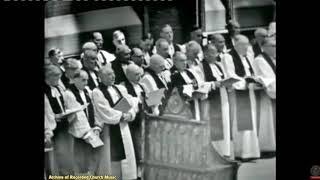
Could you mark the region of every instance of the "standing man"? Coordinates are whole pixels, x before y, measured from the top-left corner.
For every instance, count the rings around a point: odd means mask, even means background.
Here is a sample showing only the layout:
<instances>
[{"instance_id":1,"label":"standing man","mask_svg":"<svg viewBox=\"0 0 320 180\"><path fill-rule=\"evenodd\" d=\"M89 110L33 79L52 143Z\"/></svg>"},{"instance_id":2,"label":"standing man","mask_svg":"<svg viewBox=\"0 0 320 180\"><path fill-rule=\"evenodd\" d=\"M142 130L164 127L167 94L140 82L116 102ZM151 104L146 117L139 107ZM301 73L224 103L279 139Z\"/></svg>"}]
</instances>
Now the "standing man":
<instances>
[{"instance_id":1,"label":"standing man","mask_svg":"<svg viewBox=\"0 0 320 180\"><path fill-rule=\"evenodd\" d=\"M254 33L255 38L253 43L252 44L253 51L254 53L254 57L256 57L260 54L262 53L262 49L261 46L263 41L268 37L268 33L266 29L262 28L258 28Z\"/></svg>"},{"instance_id":2,"label":"standing man","mask_svg":"<svg viewBox=\"0 0 320 180\"><path fill-rule=\"evenodd\" d=\"M275 117L276 93L276 42L274 38L267 38L262 42L262 46L263 52L259 55L256 58L253 62L253 69L254 67L256 77L259 79L263 86L263 90L260 95L260 111L260 117L258 117L259 121L258 133L259 143L262 155L262 158L265 154L274 155L276 150L276 140L275 127L276 121Z\"/></svg>"},{"instance_id":3,"label":"standing man","mask_svg":"<svg viewBox=\"0 0 320 180\"><path fill-rule=\"evenodd\" d=\"M60 49L56 48L51 48L48 53L49 59L49 60L51 63L52 64L59 68L62 73L65 71L65 70L62 64L63 64L63 60L64 60L63 56L63 52ZM66 90L66 87L65 87L63 82L61 78L58 83L59 87L64 91Z\"/></svg>"},{"instance_id":4,"label":"standing man","mask_svg":"<svg viewBox=\"0 0 320 180\"><path fill-rule=\"evenodd\" d=\"M101 135L104 145L101 151L102 155L101 160L105 165L106 169L105 174L109 173L115 176L119 179L137 179L136 162L131 135L129 128L128 123L134 120L138 109L138 101L127 93L123 87L118 85L114 85L115 80L115 76L114 72L110 66L106 65L99 70L99 76L101 80L99 87L94 89L92 93L92 98L94 106L96 123L102 130ZM114 109L115 105L123 98L126 98L131 107L127 112ZM126 163L122 163L124 159ZM111 166L111 172L109 171Z\"/></svg>"},{"instance_id":5,"label":"standing man","mask_svg":"<svg viewBox=\"0 0 320 180\"><path fill-rule=\"evenodd\" d=\"M162 88L168 89L168 84L163 76L161 72L165 69L165 61L163 57L157 54L154 54L150 59L150 65L146 70L145 68L145 73L140 82L145 88L146 93L147 93L158 90ZM156 115L159 115L160 111L159 110L159 106L154 106L156 107L151 107L152 109L152 113Z\"/></svg>"},{"instance_id":6,"label":"standing man","mask_svg":"<svg viewBox=\"0 0 320 180\"><path fill-rule=\"evenodd\" d=\"M227 25L226 27L228 31L228 34L226 38L226 45L227 51L229 51L234 47L235 41L235 36L239 34L240 34L240 27L239 23L235 20L230 20Z\"/></svg>"},{"instance_id":7,"label":"standing man","mask_svg":"<svg viewBox=\"0 0 320 180\"><path fill-rule=\"evenodd\" d=\"M84 55L82 61L83 59L83 66L82 70L86 71L89 77L88 80L88 86L90 90L92 90L99 85L98 73L97 68L97 53L93 51L89 50L85 50L87 51L84 51Z\"/></svg>"},{"instance_id":8,"label":"standing man","mask_svg":"<svg viewBox=\"0 0 320 180\"><path fill-rule=\"evenodd\" d=\"M67 90L73 82L72 80L75 72L79 69L80 69L80 62L77 60L72 58L68 58L64 63L64 66L65 72L62 74L61 79L63 83L66 88Z\"/></svg>"},{"instance_id":9,"label":"standing man","mask_svg":"<svg viewBox=\"0 0 320 180\"><path fill-rule=\"evenodd\" d=\"M145 61L145 57L143 52L140 48L134 47L136 48L132 48L131 59L132 62L140 67L141 67L146 64Z\"/></svg>"},{"instance_id":10,"label":"standing man","mask_svg":"<svg viewBox=\"0 0 320 180\"><path fill-rule=\"evenodd\" d=\"M241 34L235 36L235 43L234 48L230 51L231 59L224 59L223 62L227 77L234 77L242 80L234 84L230 90L229 97L231 113L232 127L232 131L235 154L235 157L243 161L249 161L260 157L260 151L258 139L257 134L257 119L256 98L254 90L257 89L256 81L252 80L254 77L254 72L251 64L252 58L247 55L249 45L249 41L247 37Z\"/></svg>"},{"instance_id":11,"label":"standing man","mask_svg":"<svg viewBox=\"0 0 320 180\"><path fill-rule=\"evenodd\" d=\"M48 100L51 109L52 109L51 113L53 114L46 114L48 118L51 117L56 121L56 127L53 131L53 135L52 139L54 151L54 155L56 167L56 171L54 175L72 175L75 173L74 164L74 139L68 131L70 125L69 122L69 117L63 115L66 111L66 100L64 96L64 93L60 87L58 86L61 75L61 70L57 66L53 65L45 66L45 81L44 88L45 96ZM48 113L51 111L46 111Z\"/></svg>"},{"instance_id":12,"label":"standing man","mask_svg":"<svg viewBox=\"0 0 320 180\"><path fill-rule=\"evenodd\" d=\"M115 60L115 56L112 54L104 50L102 50L104 41L103 38L102 34L99 32L93 32L92 35L91 40L92 38L92 42L94 42L98 49L98 53L97 57L98 59L98 63L99 67L100 67L107 64L113 62L111 61Z\"/></svg>"},{"instance_id":13,"label":"standing man","mask_svg":"<svg viewBox=\"0 0 320 180\"><path fill-rule=\"evenodd\" d=\"M169 51L168 49L170 57L171 58L172 58L174 53L174 52L179 51L181 50L179 46L178 45L173 43L174 34L172 28L169 24L165 24L165 25L161 27L160 32L160 37L166 39L168 41L169 45ZM154 46L153 54L156 54L157 52L156 48Z\"/></svg>"},{"instance_id":14,"label":"standing man","mask_svg":"<svg viewBox=\"0 0 320 180\"><path fill-rule=\"evenodd\" d=\"M131 52L130 48L126 45L118 45L116 51L116 60L114 60L111 64L112 68L115 73L115 84L119 84L122 82L127 80L125 73L126 71L127 66L131 63L133 62L131 61L130 60Z\"/></svg>"},{"instance_id":15,"label":"standing man","mask_svg":"<svg viewBox=\"0 0 320 180\"><path fill-rule=\"evenodd\" d=\"M221 86L220 81L225 78L225 71L221 65L221 64L216 61L219 57L219 53L216 47L212 44L208 44L204 49L204 59L202 63L206 82L212 82L212 90L209 94L210 111L209 113L211 117L210 120L213 130L212 140L215 147L219 153L223 156L230 158L232 154L231 151L231 140L230 133L231 135L230 126L230 118L228 94L225 86Z\"/></svg>"},{"instance_id":16,"label":"standing man","mask_svg":"<svg viewBox=\"0 0 320 180\"><path fill-rule=\"evenodd\" d=\"M130 64L126 70L126 74L128 81L125 81L121 83L121 84L131 96L137 98L139 102L138 105L139 109L137 114L135 120L129 123L129 125L132 137L135 153L138 171L138 177L141 177L141 171L142 165L141 167L142 153L142 131L143 126L142 125L144 117L145 102L145 88L139 83L141 78L143 74L143 69L135 64Z\"/></svg>"},{"instance_id":17,"label":"standing man","mask_svg":"<svg viewBox=\"0 0 320 180\"><path fill-rule=\"evenodd\" d=\"M165 69L162 73L165 78L167 83L171 82L170 75L171 77L171 75L170 71L173 65L173 62L170 56L169 51L169 44L167 40L162 38L161 38L156 41L156 46L157 54L161 56L165 59Z\"/></svg>"}]
</instances>

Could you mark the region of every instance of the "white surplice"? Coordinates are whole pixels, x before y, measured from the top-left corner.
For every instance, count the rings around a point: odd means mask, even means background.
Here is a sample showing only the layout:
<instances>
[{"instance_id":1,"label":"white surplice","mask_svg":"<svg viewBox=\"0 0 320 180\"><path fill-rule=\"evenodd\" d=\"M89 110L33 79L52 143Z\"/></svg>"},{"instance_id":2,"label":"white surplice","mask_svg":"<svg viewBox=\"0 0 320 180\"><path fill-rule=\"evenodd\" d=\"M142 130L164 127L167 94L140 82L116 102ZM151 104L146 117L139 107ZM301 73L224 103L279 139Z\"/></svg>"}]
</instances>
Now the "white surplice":
<instances>
[{"instance_id":1,"label":"white surplice","mask_svg":"<svg viewBox=\"0 0 320 180\"><path fill-rule=\"evenodd\" d=\"M229 91L230 116L232 123L232 133L233 137L234 153L235 157L244 158L260 158L260 149L257 134L257 124L256 126L257 121L256 116L257 116L256 103L256 99L254 89L254 87L251 83L248 88L249 92L250 103L251 109L251 116L253 128L252 130L248 130L240 131L238 129L237 111L236 100L236 95L234 89L239 90L246 90L246 83L245 79L240 77L236 74L232 56L228 54L224 54L222 61L223 67L226 73L226 78L231 77L241 78L241 81L233 84L233 89L227 91ZM245 70L246 76L251 76L250 72L249 67L245 58L240 56ZM252 62L252 56L248 56L249 62Z\"/></svg>"},{"instance_id":2,"label":"white surplice","mask_svg":"<svg viewBox=\"0 0 320 180\"><path fill-rule=\"evenodd\" d=\"M262 55L258 55L253 62L253 67L255 71L256 76L260 79L264 87L264 91L260 94L260 115L259 119L258 136L259 140L260 148L262 152L272 151L276 151L276 146L275 119L275 115L273 111L274 102L276 98L276 76L271 67Z\"/></svg>"},{"instance_id":3,"label":"white surplice","mask_svg":"<svg viewBox=\"0 0 320 180\"><path fill-rule=\"evenodd\" d=\"M223 139L221 140L213 141L214 146L219 153L224 156L231 156L231 140L230 133L231 135L230 120L230 110L229 105L228 94L226 88L227 87L221 87L219 88L220 92L221 108L222 117L223 135ZM216 80L219 81L223 79L221 77L222 75L217 66L217 64L209 64L211 71ZM222 66L218 66L222 69L222 73L226 74L225 71ZM217 89L217 88L213 83L213 90Z\"/></svg>"},{"instance_id":4,"label":"white surplice","mask_svg":"<svg viewBox=\"0 0 320 180\"><path fill-rule=\"evenodd\" d=\"M137 179L137 172L136 161L132 139L129 127L127 122L120 121L122 114L122 112L114 109L111 107L108 101L104 96L100 89L95 88L92 93L92 100L94 105L96 125L102 127L103 135L102 139L105 145L102 147L103 155L103 163L99 169L99 174L105 174L109 173L112 174L111 166L110 143L109 124L119 124L125 152L126 159L121 162L122 178L127 179ZM136 113L138 110L138 100L127 94L125 89L121 85L116 85L121 93L123 97L127 98L128 101L132 107L129 111L132 117L131 120L134 120ZM112 98L116 98L116 91L110 89L109 86L108 90Z\"/></svg>"},{"instance_id":5,"label":"white surplice","mask_svg":"<svg viewBox=\"0 0 320 180\"><path fill-rule=\"evenodd\" d=\"M153 91L159 90L159 88L157 86L156 82L152 76L147 72L145 72L145 73L141 79L140 82L143 87L145 87L145 93L147 94ZM151 107L153 115L159 115L159 105L157 105L152 107ZM167 89L167 83L164 78L161 77L161 74L158 75L160 79L166 87Z\"/></svg>"}]
</instances>

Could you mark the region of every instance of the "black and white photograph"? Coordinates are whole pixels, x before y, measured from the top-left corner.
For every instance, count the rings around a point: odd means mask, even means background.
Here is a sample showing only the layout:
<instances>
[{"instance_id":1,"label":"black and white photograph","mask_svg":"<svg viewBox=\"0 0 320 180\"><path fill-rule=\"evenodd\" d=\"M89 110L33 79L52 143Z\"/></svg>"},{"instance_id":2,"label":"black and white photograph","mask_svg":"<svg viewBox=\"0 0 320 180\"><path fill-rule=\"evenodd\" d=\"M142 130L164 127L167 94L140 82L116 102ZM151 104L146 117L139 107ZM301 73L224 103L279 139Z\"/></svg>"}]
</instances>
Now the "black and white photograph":
<instances>
[{"instance_id":1,"label":"black and white photograph","mask_svg":"<svg viewBox=\"0 0 320 180\"><path fill-rule=\"evenodd\" d=\"M124 0L120 1L112 0L73 1L69 0L49 0L44 3L44 52L43 63L44 81L43 85L44 111L44 180L57 179L147 180L275 180L277 155L276 106L276 0L192 0L188 1L168 0Z\"/></svg>"}]
</instances>

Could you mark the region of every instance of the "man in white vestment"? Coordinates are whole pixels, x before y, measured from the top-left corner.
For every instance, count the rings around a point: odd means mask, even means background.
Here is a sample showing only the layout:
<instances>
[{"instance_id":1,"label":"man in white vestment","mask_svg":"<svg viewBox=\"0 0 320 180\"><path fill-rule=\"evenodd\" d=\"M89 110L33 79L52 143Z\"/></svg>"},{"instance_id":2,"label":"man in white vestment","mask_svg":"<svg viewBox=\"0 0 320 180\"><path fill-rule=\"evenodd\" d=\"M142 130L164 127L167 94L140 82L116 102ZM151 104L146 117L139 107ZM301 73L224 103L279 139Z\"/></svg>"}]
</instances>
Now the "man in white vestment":
<instances>
[{"instance_id":1,"label":"man in white vestment","mask_svg":"<svg viewBox=\"0 0 320 180\"><path fill-rule=\"evenodd\" d=\"M142 173L141 175L142 168L141 164L142 156L142 131L144 131L144 125L143 121L144 121L145 99L145 91L143 85L140 84L140 80L143 74L143 69L135 64L129 64L126 70L127 81L122 82L120 85L124 87L126 89L127 93L134 97L138 98L139 104L138 102L139 111L137 112L135 120L129 123L129 125L132 137L134 147L138 171L138 177L140 177L141 179Z\"/></svg>"},{"instance_id":2,"label":"man in white vestment","mask_svg":"<svg viewBox=\"0 0 320 180\"><path fill-rule=\"evenodd\" d=\"M99 32L93 32L91 37L92 41L93 42L95 43L98 49L98 55L97 53L98 62L98 66L100 67L107 64L113 62L111 61L115 60L115 56L112 54L102 49L103 48L103 44L104 42L102 34Z\"/></svg>"},{"instance_id":3,"label":"man in white vestment","mask_svg":"<svg viewBox=\"0 0 320 180\"><path fill-rule=\"evenodd\" d=\"M217 62L218 56L219 58L219 53L217 49L213 44L208 44L204 49L204 59L202 63L202 67L204 72L206 82L212 82L212 90L209 94L210 108L210 112L214 113L212 119L209 120L214 127L214 132L213 141L216 149L222 156L231 157L231 140L230 133L231 135L230 120L230 115L228 95L226 88L227 87L221 86L220 81L225 78L225 71L221 65Z\"/></svg>"},{"instance_id":4,"label":"man in white vestment","mask_svg":"<svg viewBox=\"0 0 320 180\"><path fill-rule=\"evenodd\" d=\"M96 124L102 129L101 134L101 138L104 142L104 146L101 150L102 157L105 161L107 170L104 175L109 174L117 176L117 179L137 179L137 171L135 154L130 131L128 123L135 119L136 113L138 110L138 100L125 92L127 91L120 85L114 85L115 79L115 75L110 65L106 65L101 68L99 72L99 76L101 79L101 84L92 91L92 98L94 106ZM114 108L123 97L127 100L131 107L127 112L123 112ZM111 166L111 172L109 171Z\"/></svg>"},{"instance_id":5,"label":"man in white vestment","mask_svg":"<svg viewBox=\"0 0 320 180\"><path fill-rule=\"evenodd\" d=\"M275 110L276 92L276 42L274 38L267 38L262 44L263 53L256 57L252 64L255 72L255 75L260 81L263 85L264 89L260 95L260 116L258 117L259 121L258 131L258 135L260 147L262 153L262 157L265 153L275 153L276 149L275 118L275 113L274 108Z\"/></svg>"},{"instance_id":6,"label":"man in white vestment","mask_svg":"<svg viewBox=\"0 0 320 180\"><path fill-rule=\"evenodd\" d=\"M172 68L173 64L173 62L170 56L169 51L169 44L167 40L162 38L158 39L156 42L157 55L158 54L164 58L165 60L165 69L162 73L164 77L165 77L167 82L169 82L171 81L170 76L171 76L170 69Z\"/></svg>"},{"instance_id":7,"label":"man in white vestment","mask_svg":"<svg viewBox=\"0 0 320 180\"><path fill-rule=\"evenodd\" d=\"M146 94L150 93L150 92L158 90L162 88L168 89L168 84L163 76L161 72L165 69L165 61L163 57L157 54L154 55L150 57L150 65L149 67L145 69L145 73L140 82L145 88ZM152 111L152 114L157 115L159 115L159 105L151 107Z\"/></svg>"},{"instance_id":8,"label":"man in white vestment","mask_svg":"<svg viewBox=\"0 0 320 180\"><path fill-rule=\"evenodd\" d=\"M251 65L253 57L248 55L249 39L243 35L235 35L235 42L234 47L229 53L233 58L224 58L222 63L226 72L227 77L234 77L242 80L238 82L233 84L232 89L229 89L230 116L232 123L232 133L234 148L235 157L243 161L247 161L261 157L260 156L260 151L258 139L257 134L256 115L257 117L256 102L255 92L254 90L258 88L257 84L251 81L254 77L254 72Z\"/></svg>"}]
</instances>

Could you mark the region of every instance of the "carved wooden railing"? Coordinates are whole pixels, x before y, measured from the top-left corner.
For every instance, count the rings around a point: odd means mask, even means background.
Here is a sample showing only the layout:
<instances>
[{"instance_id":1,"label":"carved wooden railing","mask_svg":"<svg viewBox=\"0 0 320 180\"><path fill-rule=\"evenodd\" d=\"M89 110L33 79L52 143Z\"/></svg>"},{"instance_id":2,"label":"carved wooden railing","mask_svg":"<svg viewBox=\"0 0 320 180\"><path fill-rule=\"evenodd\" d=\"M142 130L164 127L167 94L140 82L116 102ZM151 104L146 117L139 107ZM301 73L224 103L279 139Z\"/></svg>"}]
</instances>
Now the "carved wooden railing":
<instances>
[{"instance_id":1,"label":"carved wooden railing","mask_svg":"<svg viewBox=\"0 0 320 180\"><path fill-rule=\"evenodd\" d=\"M201 113L201 120L197 121L192 117L190 117L190 110L187 104L182 105L179 111L171 104L175 101L181 101L181 99L177 93L173 92L170 98L174 99L174 101L169 100L164 114L160 116L147 115L143 123L144 134L143 151L143 179L150 180L210 180L232 180L236 179L237 170L239 166L236 162L229 161L220 156L212 145L211 133L212 129L209 124L209 120L205 115L205 113ZM202 101L200 104L201 107L206 107L206 101ZM200 108L200 111L204 112L204 108ZM167 110L169 106L171 109Z\"/></svg>"}]
</instances>

